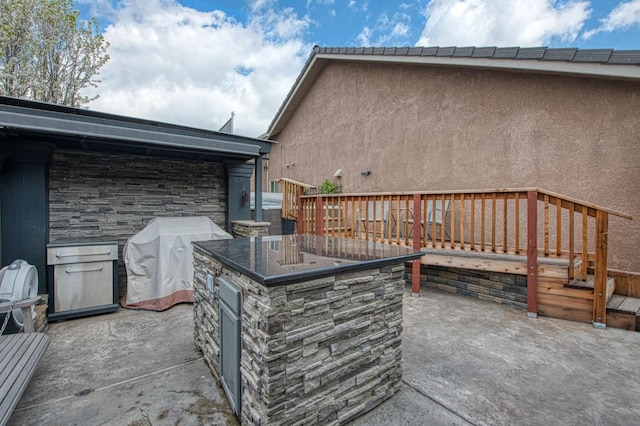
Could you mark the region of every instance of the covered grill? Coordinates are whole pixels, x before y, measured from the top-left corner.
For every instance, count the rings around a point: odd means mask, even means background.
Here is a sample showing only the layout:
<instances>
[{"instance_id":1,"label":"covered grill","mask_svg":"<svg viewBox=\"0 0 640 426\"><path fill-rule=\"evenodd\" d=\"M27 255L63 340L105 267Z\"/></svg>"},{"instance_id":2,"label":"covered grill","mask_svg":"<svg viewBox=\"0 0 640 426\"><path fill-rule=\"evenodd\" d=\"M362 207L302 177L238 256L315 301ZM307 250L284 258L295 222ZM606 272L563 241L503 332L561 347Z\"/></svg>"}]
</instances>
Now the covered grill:
<instances>
[{"instance_id":1,"label":"covered grill","mask_svg":"<svg viewBox=\"0 0 640 426\"><path fill-rule=\"evenodd\" d=\"M123 255L127 273L127 292L120 302L125 307L161 311L167 309L177 303L193 302L193 259L192 242L232 238L232 236L223 230L207 217L160 217L152 219L145 228L130 238L124 246Z\"/></svg>"}]
</instances>

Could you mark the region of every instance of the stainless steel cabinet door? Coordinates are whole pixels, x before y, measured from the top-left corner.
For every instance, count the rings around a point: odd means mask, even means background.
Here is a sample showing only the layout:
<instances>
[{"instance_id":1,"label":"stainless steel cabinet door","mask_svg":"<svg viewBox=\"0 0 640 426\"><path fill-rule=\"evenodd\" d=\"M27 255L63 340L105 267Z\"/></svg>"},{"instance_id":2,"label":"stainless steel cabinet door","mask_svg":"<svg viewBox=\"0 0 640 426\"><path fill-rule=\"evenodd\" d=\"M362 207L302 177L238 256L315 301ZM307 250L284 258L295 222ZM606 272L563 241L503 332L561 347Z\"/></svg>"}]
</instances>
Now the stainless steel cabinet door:
<instances>
[{"instance_id":1,"label":"stainless steel cabinet door","mask_svg":"<svg viewBox=\"0 0 640 426\"><path fill-rule=\"evenodd\" d=\"M102 262L94 262L56 265L54 273L54 286L55 290L54 299L56 312L66 311L111 304L113 300L113 288L111 284L113 277L113 261L104 261Z\"/></svg>"}]
</instances>

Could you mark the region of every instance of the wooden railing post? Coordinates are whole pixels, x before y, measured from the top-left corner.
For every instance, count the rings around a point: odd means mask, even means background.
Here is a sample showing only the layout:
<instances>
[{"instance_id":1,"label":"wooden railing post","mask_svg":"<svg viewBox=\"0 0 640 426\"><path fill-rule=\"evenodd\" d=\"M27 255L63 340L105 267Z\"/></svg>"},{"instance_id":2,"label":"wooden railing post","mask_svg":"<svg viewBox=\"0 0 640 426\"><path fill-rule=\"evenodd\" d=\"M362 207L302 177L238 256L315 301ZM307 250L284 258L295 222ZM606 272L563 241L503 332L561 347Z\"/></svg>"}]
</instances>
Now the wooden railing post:
<instances>
[{"instance_id":1,"label":"wooden railing post","mask_svg":"<svg viewBox=\"0 0 640 426\"><path fill-rule=\"evenodd\" d=\"M537 261L537 190L531 190L527 192L527 315L533 318L537 317L538 310L537 303L537 274L538 270Z\"/></svg>"},{"instance_id":2,"label":"wooden railing post","mask_svg":"<svg viewBox=\"0 0 640 426\"><path fill-rule=\"evenodd\" d=\"M316 198L316 216L315 220L316 224L316 235L320 235L320 236L324 235L324 230L323 201L322 196L318 195Z\"/></svg>"},{"instance_id":3,"label":"wooden railing post","mask_svg":"<svg viewBox=\"0 0 640 426\"><path fill-rule=\"evenodd\" d=\"M596 231L595 240L596 256L594 276L594 293L593 316L593 326L597 328L606 328L606 319L607 267L608 245L608 213L597 209L596 216Z\"/></svg>"},{"instance_id":4,"label":"wooden railing post","mask_svg":"<svg viewBox=\"0 0 640 426\"><path fill-rule=\"evenodd\" d=\"M414 194L413 199L413 218L414 216L412 233L413 239L413 247L414 251L419 251L421 247L421 229L422 225L421 202L421 194ZM412 296L418 297L420 293L420 272L421 264L419 259L417 259L412 261ZM426 220L425 225L426 227Z\"/></svg>"}]
</instances>

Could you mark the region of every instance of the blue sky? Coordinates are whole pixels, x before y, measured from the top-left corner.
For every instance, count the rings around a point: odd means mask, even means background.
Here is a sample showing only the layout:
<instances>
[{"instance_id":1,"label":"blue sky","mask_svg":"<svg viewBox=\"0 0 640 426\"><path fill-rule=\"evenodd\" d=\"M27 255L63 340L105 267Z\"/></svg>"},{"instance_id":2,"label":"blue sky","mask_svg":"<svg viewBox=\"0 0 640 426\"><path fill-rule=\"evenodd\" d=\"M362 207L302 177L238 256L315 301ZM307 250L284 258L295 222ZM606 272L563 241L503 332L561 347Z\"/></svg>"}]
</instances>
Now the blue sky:
<instances>
[{"instance_id":1,"label":"blue sky","mask_svg":"<svg viewBox=\"0 0 640 426\"><path fill-rule=\"evenodd\" d=\"M592 48L640 49L640 0L406 0L398 2L378 0L75 0L83 17L96 16L110 47L111 60L101 71L99 87L88 93L101 95L89 108L115 113L217 130L235 112L236 133L256 136L264 132L291 87L314 45L331 46L536 46Z\"/></svg>"}]
</instances>

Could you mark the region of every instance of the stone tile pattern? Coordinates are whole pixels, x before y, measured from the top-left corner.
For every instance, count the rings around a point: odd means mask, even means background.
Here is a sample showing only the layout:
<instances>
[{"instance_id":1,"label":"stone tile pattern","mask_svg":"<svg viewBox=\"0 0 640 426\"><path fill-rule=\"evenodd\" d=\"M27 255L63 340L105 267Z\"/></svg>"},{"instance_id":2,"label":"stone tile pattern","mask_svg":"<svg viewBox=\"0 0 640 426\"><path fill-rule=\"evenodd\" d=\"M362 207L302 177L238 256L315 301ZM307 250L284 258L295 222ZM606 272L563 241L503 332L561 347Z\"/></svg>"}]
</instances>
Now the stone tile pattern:
<instances>
[{"instance_id":1,"label":"stone tile pattern","mask_svg":"<svg viewBox=\"0 0 640 426\"><path fill-rule=\"evenodd\" d=\"M219 379L219 339L217 285L212 293L206 292L206 271L228 275L244 289L241 369L243 390L241 419L243 424L265 425L342 424L370 410L394 394L399 388L402 375L402 296L405 284L403 266L368 270L278 287L267 288L229 269L196 248L194 252L194 294L195 337L196 345L203 353L215 377Z\"/></svg>"},{"instance_id":2,"label":"stone tile pattern","mask_svg":"<svg viewBox=\"0 0 640 426\"><path fill-rule=\"evenodd\" d=\"M237 238L258 237L265 236L269 235L269 230L270 222L257 222L250 220L239 220L237 221L232 221L232 235Z\"/></svg>"},{"instance_id":3,"label":"stone tile pattern","mask_svg":"<svg viewBox=\"0 0 640 426\"><path fill-rule=\"evenodd\" d=\"M226 220L225 181L223 164L176 160L130 155L116 155L97 153L81 153L57 150L53 155L50 166L49 179L49 234L50 242L71 238L101 237L119 241L119 283L120 295L124 294L126 287L126 274L122 257L122 249L127 239L142 229L153 218L159 216L207 216L224 229Z\"/></svg>"},{"instance_id":4,"label":"stone tile pattern","mask_svg":"<svg viewBox=\"0 0 640 426\"><path fill-rule=\"evenodd\" d=\"M527 303L527 277L522 275L473 270L449 267L435 266L430 265L425 268L424 264L421 268L421 286L428 288L435 288L454 293L465 295L522 309L526 309Z\"/></svg>"}]
</instances>

